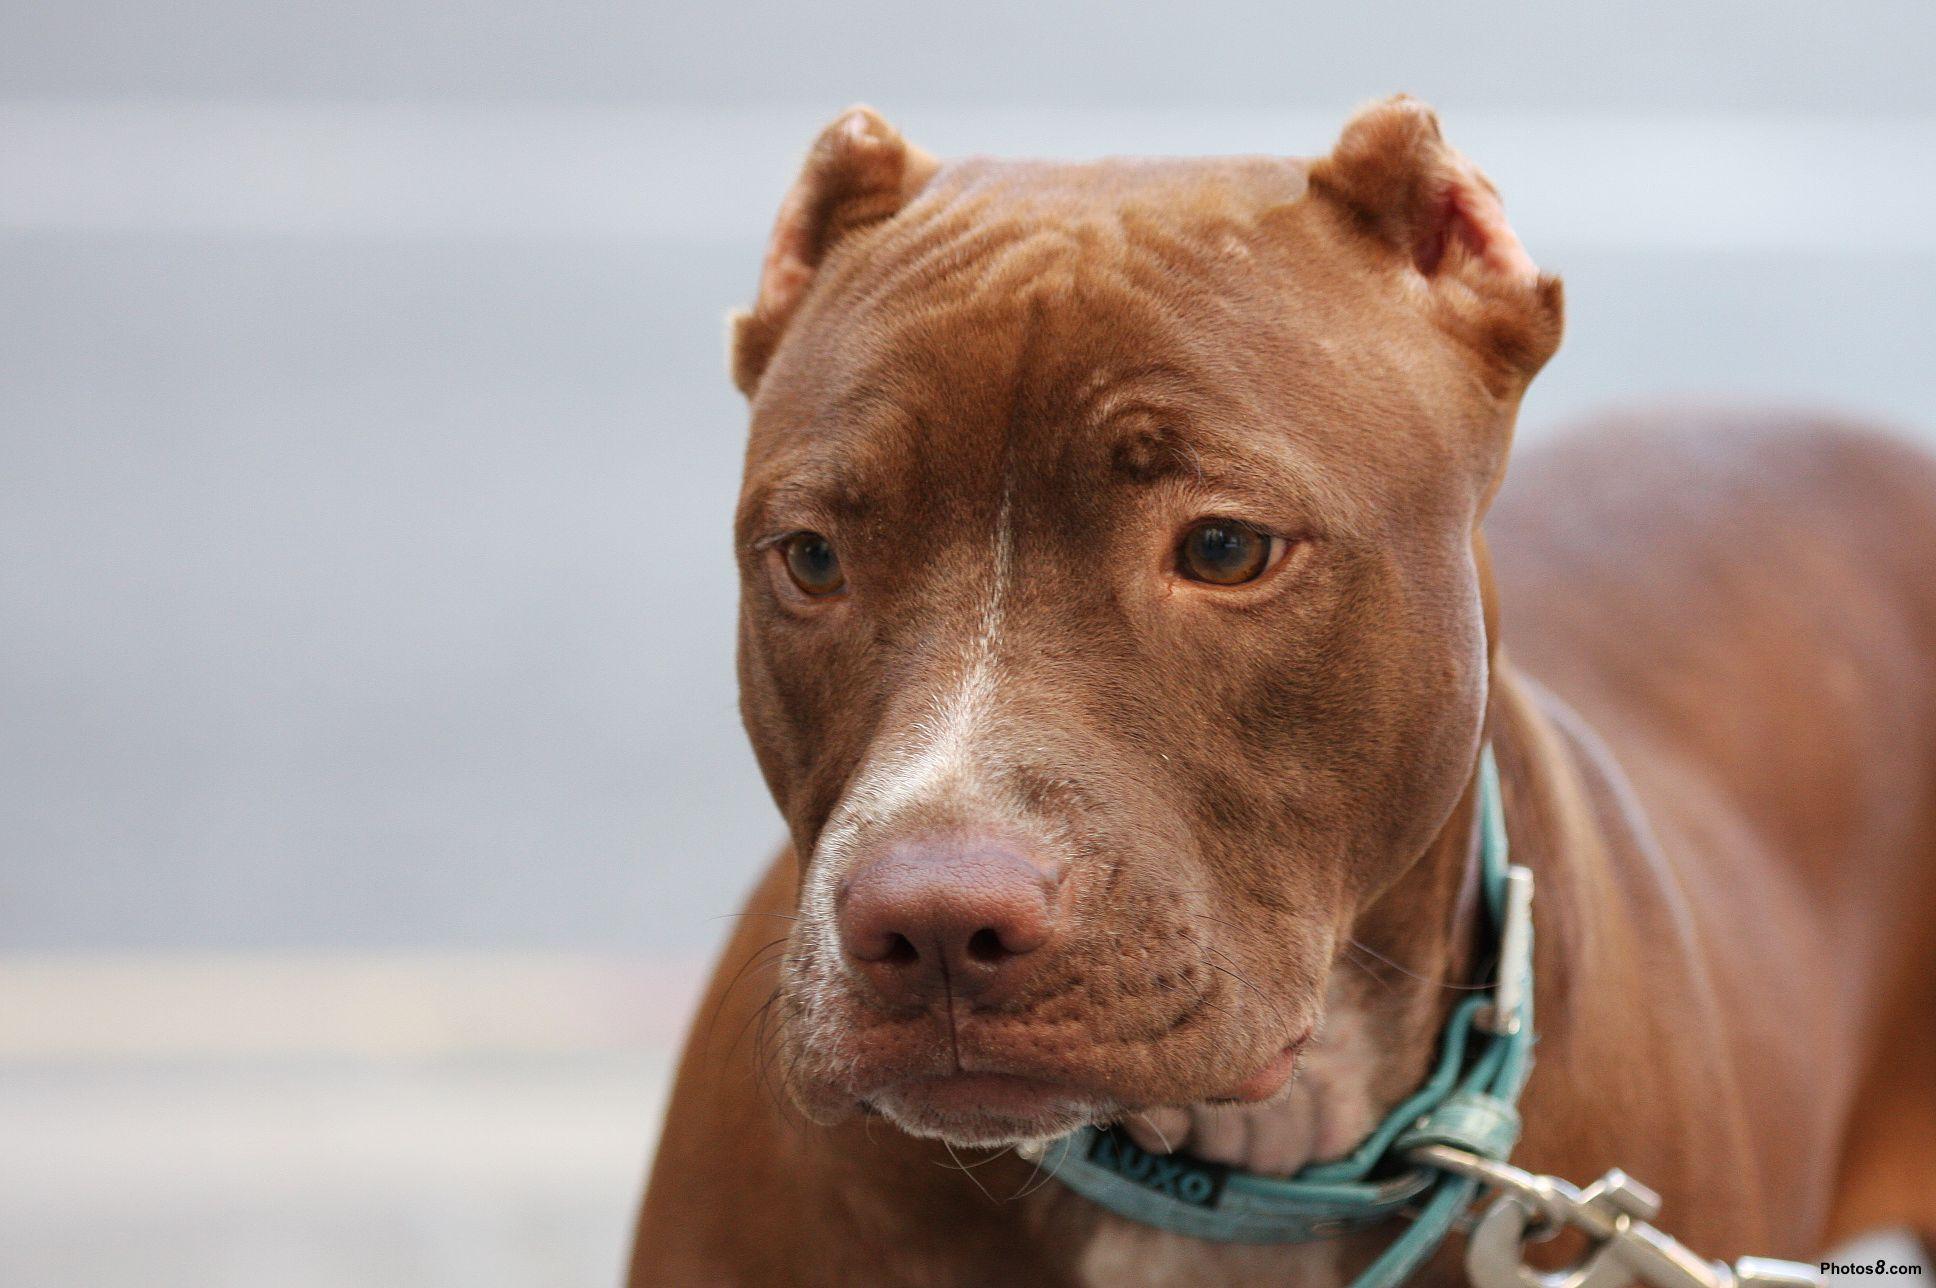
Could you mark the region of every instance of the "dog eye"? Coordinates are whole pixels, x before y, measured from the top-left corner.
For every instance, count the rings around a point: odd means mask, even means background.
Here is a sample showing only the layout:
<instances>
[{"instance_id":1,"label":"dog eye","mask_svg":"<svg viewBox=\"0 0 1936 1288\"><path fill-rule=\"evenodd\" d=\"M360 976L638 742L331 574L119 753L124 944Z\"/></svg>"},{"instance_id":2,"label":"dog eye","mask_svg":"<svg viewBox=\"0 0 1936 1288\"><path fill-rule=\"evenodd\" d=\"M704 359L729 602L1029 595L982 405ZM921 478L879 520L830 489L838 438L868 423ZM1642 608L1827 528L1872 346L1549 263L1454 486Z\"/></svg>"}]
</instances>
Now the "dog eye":
<instances>
[{"instance_id":1,"label":"dog eye","mask_svg":"<svg viewBox=\"0 0 1936 1288\"><path fill-rule=\"evenodd\" d=\"M811 532L801 532L788 537L781 543L781 554L789 577L802 592L815 597L831 596L844 588L845 580L838 557L831 544L823 535Z\"/></svg>"},{"instance_id":2,"label":"dog eye","mask_svg":"<svg viewBox=\"0 0 1936 1288\"><path fill-rule=\"evenodd\" d=\"M1178 571L1188 579L1217 586L1235 586L1254 581L1268 569L1283 546L1283 541L1242 523L1229 520L1206 520L1191 527L1184 535L1178 547L1176 559Z\"/></svg>"}]
</instances>

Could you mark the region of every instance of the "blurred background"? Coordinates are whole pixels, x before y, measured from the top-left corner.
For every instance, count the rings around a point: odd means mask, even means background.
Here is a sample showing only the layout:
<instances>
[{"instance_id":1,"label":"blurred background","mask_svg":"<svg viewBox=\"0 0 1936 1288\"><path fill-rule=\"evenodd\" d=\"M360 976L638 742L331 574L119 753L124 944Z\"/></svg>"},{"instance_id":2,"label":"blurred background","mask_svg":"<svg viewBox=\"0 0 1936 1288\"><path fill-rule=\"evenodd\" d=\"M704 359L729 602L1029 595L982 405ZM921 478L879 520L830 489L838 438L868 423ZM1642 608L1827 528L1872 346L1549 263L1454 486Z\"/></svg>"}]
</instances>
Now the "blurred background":
<instances>
[{"instance_id":1,"label":"blurred background","mask_svg":"<svg viewBox=\"0 0 1936 1288\"><path fill-rule=\"evenodd\" d=\"M0 1283L11 1285L612 1284L692 994L740 896L781 832L738 728L732 672L734 585L728 538L744 415L723 374L723 313L750 296L768 220L811 133L850 100L869 100L931 151L1319 153L1354 103L1403 88L1439 105L1453 139L1494 176L1534 257L1568 278L1569 340L1525 406L1527 441L1591 407L1683 395L1842 407L1936 441L1936 8L1924 0L1320 5L1204 0L1173 16L1099 0L592 5L274 0L0 0L0 1219Z\"/></svg>"}]
</instances>

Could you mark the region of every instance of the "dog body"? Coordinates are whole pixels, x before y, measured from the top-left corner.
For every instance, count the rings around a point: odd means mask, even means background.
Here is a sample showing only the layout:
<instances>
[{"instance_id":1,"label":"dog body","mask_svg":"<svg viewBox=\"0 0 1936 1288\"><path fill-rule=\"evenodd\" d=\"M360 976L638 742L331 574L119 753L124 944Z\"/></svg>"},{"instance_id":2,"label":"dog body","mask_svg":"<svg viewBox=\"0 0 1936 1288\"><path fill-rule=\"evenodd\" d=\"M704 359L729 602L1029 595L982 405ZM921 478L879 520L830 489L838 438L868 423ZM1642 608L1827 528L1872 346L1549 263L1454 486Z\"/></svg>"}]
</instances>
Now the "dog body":
<instances>
[{"instance_id":1,"label":"dog body","mask_svg":"<svg viewBox=\"0 0 1936 1288\"><path fill-rule=\"evenodd\" d=\"M1403 99L1364 113L1324 160L940 166L864 111L830 126L783 210L754 312L737 326L734 372L755 403L742 512L742 686L748 729L792 833L727 949L681 1068L634 1251L633 1284L1192 1284L1346 1281L1395 1231L1281 1248L1203 1244L1107 1216L1003 1148L1100 1119L1263 1171L1341 1154L1424 1077L1448 1010L1480 967L1472 837L1477 747L1496 749L1514 858L1536 872L1538 1044L1516 1164L1583 1183L1618 1164L1664 1195L1663 1226L1707 1256L1817 1255L1834 1239L1888 1223L1936 1233L1936 464L1885 439L1810 422L1688 415L1599 427L1526 454L1495 505L1519 394L1559 341L1559 286L1532 268L1482 177L1441 142L1431 114ZM1457 1281L1455 1245L1425 1277Z\"/></svg>"}]
</instances>

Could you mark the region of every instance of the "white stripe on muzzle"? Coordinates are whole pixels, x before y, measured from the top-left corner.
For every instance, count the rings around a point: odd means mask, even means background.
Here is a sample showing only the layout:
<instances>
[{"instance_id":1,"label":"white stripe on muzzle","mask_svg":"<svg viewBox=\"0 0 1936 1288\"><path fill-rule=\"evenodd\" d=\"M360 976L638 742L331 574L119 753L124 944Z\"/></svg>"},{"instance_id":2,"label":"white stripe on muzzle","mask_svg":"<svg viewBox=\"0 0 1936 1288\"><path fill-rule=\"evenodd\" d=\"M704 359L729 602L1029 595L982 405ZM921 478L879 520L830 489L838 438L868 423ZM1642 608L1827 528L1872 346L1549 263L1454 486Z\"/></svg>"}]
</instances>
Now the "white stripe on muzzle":
<instances>
[{"instance_id":1,"label":"white stripe on muzzle","mask_svg":"<svg viewBox=\"0 0 1936 1288\"><path fill-rule=\"evenodd\" d=\"M865 829L889 823L898 814L945 794L956 797L975 794L977 776L990 760L980 742L993 708L1000 678L999 647L1014 559L1009 504L1005 496L997 514L988 584L980 604L974 636L966 647L957 681L945 691L930 695L925 713L913 723L905 740L888 750L876 749L821 832L802 898L802 914L818 939L824 962L835 960L839 950L835 929L834 896L850 862L858 838Z\"/></svg>"}]
</instances>

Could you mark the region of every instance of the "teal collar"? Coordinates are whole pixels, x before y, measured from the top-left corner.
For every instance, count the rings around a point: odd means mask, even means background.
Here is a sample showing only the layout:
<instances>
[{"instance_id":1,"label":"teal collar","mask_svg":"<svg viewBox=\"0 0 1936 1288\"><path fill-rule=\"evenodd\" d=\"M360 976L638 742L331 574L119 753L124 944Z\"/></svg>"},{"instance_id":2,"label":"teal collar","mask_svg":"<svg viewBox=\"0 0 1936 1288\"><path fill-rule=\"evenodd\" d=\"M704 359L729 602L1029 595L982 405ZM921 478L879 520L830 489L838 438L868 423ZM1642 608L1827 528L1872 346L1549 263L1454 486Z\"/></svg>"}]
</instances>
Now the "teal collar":
<instances>
[{"instance_id":1,"label":"teal collar","mask_svg":"<svg viewBox=\"0 0 1936 1288\"><path fill-rule=\"evenodd\" d=\"M1063 1184L1121 1217L1188 1236L1217 1242L1278 1243L1324 1239L1407 1216L1413 1222L1354 1283L1353 1288L1387 1288L1403 1282L1433 1253L1475 1196L1478 1182L1433 1167L1410 1156L1424 1145L1449 1145L1489 1159L1505 1160L1521 1129L1515 1105L1529 1071L1533 1036L1530 896L1531 872L1511 865L1496 763L1489 744L1479 759L1480 860L1483 892L1495 943L1494 982L1460 1002L1447 1023L1434 1073L1345 1158L1307 1166L1288 1179L1263 1176L1178 1154L1158 1156L1142 1150L1117 1128L1083 1128L1044 1146L1041 1163Z\"/></svg>"}]
</instances>

